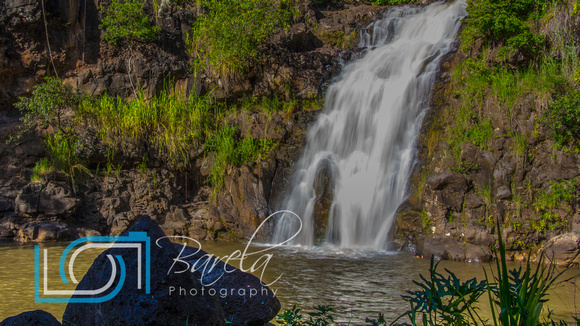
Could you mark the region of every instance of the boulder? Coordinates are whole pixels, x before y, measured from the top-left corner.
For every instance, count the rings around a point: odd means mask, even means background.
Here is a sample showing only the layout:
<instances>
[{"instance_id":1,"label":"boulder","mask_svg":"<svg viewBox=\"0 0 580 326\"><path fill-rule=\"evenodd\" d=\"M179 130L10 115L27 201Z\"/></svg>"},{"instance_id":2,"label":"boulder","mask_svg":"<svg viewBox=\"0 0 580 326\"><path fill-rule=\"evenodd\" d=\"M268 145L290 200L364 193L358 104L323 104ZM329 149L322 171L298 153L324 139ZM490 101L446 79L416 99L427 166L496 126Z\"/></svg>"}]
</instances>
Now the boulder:
<instances>
[{"instance_id":1,"label":"boulder","mask_svg":"<svg viewBox=\"0 0 580 326\"><path fill-rule=\"evenodd\" d=\"M67 218L72 216L82 204L81 200L75 196L68 185L54 182L43 183L33 182L25 186L21 191L15 201L16 211L27 215L57 216L63 218Z\"/></svg>"},{"instance_id":2,"label":"boulder","mask_svg":"<svg viewBox=\"0 0 580 326\"><path fill-rule=\"evenodd\" d=\"M28 325L33 326L37 325L50 326L61 326L62 324L51 314L45 311L41 310L30 311L24 312L15 316L9 317L0 322L0 326L19 326Z\"/></svg>"},{"instance_id":3,"label":"boulder","mask_svg":"<svg viewBox=\"0 0 580 326\"><path fill-rule=\"evenodd\" d=\"M280 303L275 295L260 279L253 275L242 271L214 257L199 249L190 247L185 247L179 244L174 244L177 250L181 251L183 249L181 256L186 258L190 266L196 264L199 266L207 262L214 268L203 274L203 284L212 284L212 286L219 294L228 293L224 296L220 295L218 299L224 311L225 317L229 324L233 325L248 326L258 326L265 325L276 316L281 307Z\"/></svg>"},{"instance_id":4,"label":"boulder","mask_svg":"<svg viewBox=\"0 0 580 326\"><path fill-rule=\"evenodd\" d=\"M134 249L116 248L106 250L95 261L78 285L76 290L90 290L99 288L106 284L112 272L107 255L120 255L124 260L127 272L125 281L119 293L110 300L100 303L68 303L63 318L65 325L182 325L188 323L192 325L222 325L224 321L223 311L215 296L201 295L203 286L200 282L200 276L191 272L175 273L170 271L174 259L178 257L179 253L160 228L150 217L144 216L126 232L139 231L147 232L151 242L150 262L151 272L150 280L151 285L149 294L145 293L145 289L137 289L137 261ZM170 292L172 286L176 288L182 288L188 293L184 295ZM113 289L119 282L117 278L112 287Z\"/></svg>"},{"instance_id":5,"label":"boulder","mask_svg":"<svg viewBox=\"0 0 580 326\"><path fill-rule=\"evenodd\" d=\"M465 242L461 242L454 238L450 237L438 237L436 238L425 238L422 245L417 248L419 253L424 257L427 258L434 256L438 259L459 261L480 262L486 262L492 260L492 253L489 247Z\"/></svg>"},{"instance_id":6,"label":"boulder","mask_svg":"<svg viewBox=\"0 0 580 326\"><path fill-rule=\"evenodd\" d=\"M572 266L577 266L580 262L580 231L570 232L556 236L547 241L538 252L546 254L548 259L552 259L559 266L563 266L567 267Z\"/></svg>"},{"instance_id":7,"label":"boulder","mask_svg":"<svg viewBox=\"0 0 580 326\"><path fill-rule=\"evenodd\" d=\"M31 241L35 242L58 241L62 241L70 239L72 236L71 230L66 223L58 221L34 221L21 225L16 235L16 240L22 242L27 242Z\"/></svg>"},{"instance_id":8,"label":"boulder","mask_svg":"<svg viewBox=\"0 0 580 326\"><path fill-rule=\"evenodd\" d=\"M256 277L225 263L201 250L183 245L171 243L157 223L145 215L123 235L136 231L146 231L151 241L151 292L147 295L144 290L136 289L137 274L130 271L137 271L137 265L134 250L117 248L107 250L98 257L77 287L78 290L96 289L106 283L111 273L110 265L105 255L121 255L126 263L127 276L121 290L114 298L102 303L68 303L63 319L67 325L183 325L187 323L193 325L222 325L226 322L232 325L264 325L276 316L280 308L280 303L273 292Z\"/></svg>"}]
</instances>

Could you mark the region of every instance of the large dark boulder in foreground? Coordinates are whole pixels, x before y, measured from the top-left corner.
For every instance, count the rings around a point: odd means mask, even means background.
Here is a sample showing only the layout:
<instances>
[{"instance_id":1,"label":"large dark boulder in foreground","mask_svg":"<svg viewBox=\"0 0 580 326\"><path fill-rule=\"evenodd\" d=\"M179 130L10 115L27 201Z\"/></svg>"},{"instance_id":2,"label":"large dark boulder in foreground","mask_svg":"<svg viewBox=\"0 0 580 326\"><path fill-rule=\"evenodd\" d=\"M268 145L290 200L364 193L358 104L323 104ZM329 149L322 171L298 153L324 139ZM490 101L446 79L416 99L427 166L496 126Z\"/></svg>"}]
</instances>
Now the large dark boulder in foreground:
<instances>
[{"instance_id":1,"label":"large dark boulder in foreground","mask_svg":"<svg viewBox=\"0 0 580 326\"><path fill-rule=\"evenodd\" d=\"M77 290L87 290L98 289L107 283L111 274L111 267L107 255L121 255L126 265L126 279L120 292L111 300L101 303L69 303L63 317L63 325L199 325L240 325L249 326L266 324L275 317L280 308L280 303L271 290L256 277L226 264L220 260L198 249L170 242L157 223L145 215L125 233L141 231L147 232L151 242L151 290L149 295L145 293L143 279L143 289L137 289L137 262L135 249L116 248L107 250L98 257L77 287ZM118 284L118 276L111 289Z\"/></svg>"},{"instance_id":2,"label":"large dark boulder in foreground","mask_svg":"<svg viewBox=\"0 0 580 326\"><path fill-rule=\"evenodd\" d=\"M33 311L24 312L15 316L9 317L4 320L0 322L0 326L42 326L61 326L62 324L51 314L45 311L41 310L35 310Z\"/></svg>"},{"instance_id":3,"label":"large dark boulder in foreground","mask_svg":"<svg viewBox=\"0 0 580 326\"><path fill-rule=\"evenodd\" d=\"M203 279L202 284L210 284L216 291L219 295L217 297L224 311L226 320L232 325L254 326L265 325L276 316L281 307L280 302L272 291L257 277L253 275L242 271L208 254L202 250L178 244L173 245L181 252L180 257L188 257L185 259L190 266L201 266L215 266L211 269L208 267L206 271L202 276Z\"/></svg>"},{"instance_id":4,"label":"large dark boulder in foreground","mask_svg":"<svg viewBox=\"0 0 580 326\"><path fill-rule=\"evenodd\" d=\"M203 295L180 295L169 292L171 286L186 288L188 293L194 289L201 294L202 287L199 275L190 272L180 273L168 272L179 253L165 235L158 225L147 216L144 216L123 235L133 231L146 231L151 241L150 265L151 269L151 289L149 294L145 294L145 280L143 276L143 289L137 289L137 262L135 249L116 248L105 250L95 261L78 285L76 290L92 290L100 288L108 283L111 273L111 265L106 255L122 255L126 266L126 279L120 292L110 300L100 303L68 303L63 318L63 325L81 325L85 326L94 325L198 325L224 325L224 313L215 296ZM117 276L112 287L113 290L118 283L119 277ZM142 258L145 262L145 251L143 250Z\"/></svg>"}]
</instances>

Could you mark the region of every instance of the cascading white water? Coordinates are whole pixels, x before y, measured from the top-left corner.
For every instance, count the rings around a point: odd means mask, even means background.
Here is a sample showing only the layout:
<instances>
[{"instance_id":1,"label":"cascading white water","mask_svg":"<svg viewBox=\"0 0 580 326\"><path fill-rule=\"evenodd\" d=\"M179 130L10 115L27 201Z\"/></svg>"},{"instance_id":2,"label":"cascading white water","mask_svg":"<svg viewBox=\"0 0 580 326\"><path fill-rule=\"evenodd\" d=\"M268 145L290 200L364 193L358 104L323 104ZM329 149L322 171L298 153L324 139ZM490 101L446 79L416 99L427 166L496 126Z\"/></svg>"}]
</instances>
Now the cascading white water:
<instances>
[{"instance_id":1,"label":"cascading white water","mask_svg":"<svg viewBox=\"0 0 580 326\"><path fill-rule=\"evenodd\" d=\"M318 199L321 180L331 180L330 191L333 195L324 242L343 248L380 250L385 248L398 206L405 200L410 173L416 161L416 141L439 67L444 56L451 51L465 11L465 0L458 0L452 3L437 2L426 7L393 7L383 19L370 25L361 35L360 46L366 48L361 58L347 65L335 83L329 87L326 96L326 107L308 132L306 148L297 164L290 185L289 194L281 208L294 212L302 218L303 228L293 243L311 247L316 243L314 213ZM287 215L277 220L272 241L279 243L291 237L299 229L299 222L292 216Z\"/></svg>"}]
</instances>

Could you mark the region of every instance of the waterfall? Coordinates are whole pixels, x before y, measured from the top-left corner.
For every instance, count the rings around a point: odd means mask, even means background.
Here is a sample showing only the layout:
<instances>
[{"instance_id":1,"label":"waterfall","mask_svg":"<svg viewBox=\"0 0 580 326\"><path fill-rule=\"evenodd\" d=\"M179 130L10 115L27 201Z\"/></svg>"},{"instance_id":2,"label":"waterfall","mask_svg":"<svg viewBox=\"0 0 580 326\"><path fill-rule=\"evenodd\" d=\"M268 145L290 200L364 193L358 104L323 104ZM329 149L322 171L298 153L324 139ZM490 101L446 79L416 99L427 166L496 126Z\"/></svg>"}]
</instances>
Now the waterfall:
<instances>
[{"instance_id":1,"label":"waterfall","mask_svg":"<svg viewBox=\"0 0 580 326\"><path fill-rule=\"evenodd\" d=\"M443 59L452 49L465 12L465 0L451 2L438 2L425 7L395 7L390 9L383 19L372 24L361 32L360 46L365 49L358 59L345 66L341 74L327 90L325 108L308 132L305 149L295 167L286 198L279 208L295 212L302 219L302 230L292 243L310 247L322 243L345 248L380 250L385 249L398 206L408 197L408 183L416 158L416 142L437 74ZM296 218L287 214L277 220L274 228L273 241L278 243L288 239L299 230L300 223Z\"/></svg>"}]
</instances>

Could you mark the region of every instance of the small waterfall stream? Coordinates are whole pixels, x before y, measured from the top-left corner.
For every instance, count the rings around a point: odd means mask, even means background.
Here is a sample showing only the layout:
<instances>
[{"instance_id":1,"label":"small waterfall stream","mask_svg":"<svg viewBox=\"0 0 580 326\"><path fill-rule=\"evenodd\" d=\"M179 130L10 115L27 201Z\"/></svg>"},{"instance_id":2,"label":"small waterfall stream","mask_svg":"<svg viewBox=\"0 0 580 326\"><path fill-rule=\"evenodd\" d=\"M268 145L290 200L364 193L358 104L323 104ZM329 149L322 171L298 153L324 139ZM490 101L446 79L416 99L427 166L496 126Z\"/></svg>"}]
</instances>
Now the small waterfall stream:
<instances>
[{"instance_id":1,"label":"small waterfall stream","mask_svg":"<svg viewBox=\"0 0 580 326\"><path fill-rule=\"evenodd\" d=\"M411 171L416 161L416 142L424 114L428 106L433 86L442 60L451 51L465 11L465 0L451 2L438 2L425 7L397 7L390 9L385 18L372 24L362 31L359 46L365 48L361 57L345 66L342 73L327 91L325 108L308 132L305 150L295 167L287 197L279 208L295 212L302 220L302 230L292 243L310 247L322 243L342 248L385 250L398 206L405 200ZM278 219L274 228L273 243L279 243L288 239L299 230L300 222L291 214L285 214Z\"/></svg>"}]
</instances>

